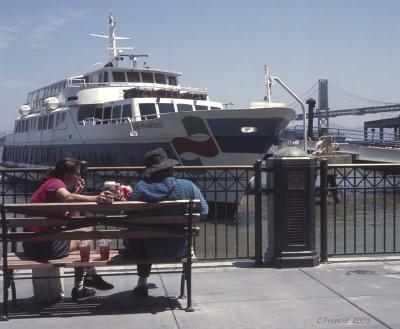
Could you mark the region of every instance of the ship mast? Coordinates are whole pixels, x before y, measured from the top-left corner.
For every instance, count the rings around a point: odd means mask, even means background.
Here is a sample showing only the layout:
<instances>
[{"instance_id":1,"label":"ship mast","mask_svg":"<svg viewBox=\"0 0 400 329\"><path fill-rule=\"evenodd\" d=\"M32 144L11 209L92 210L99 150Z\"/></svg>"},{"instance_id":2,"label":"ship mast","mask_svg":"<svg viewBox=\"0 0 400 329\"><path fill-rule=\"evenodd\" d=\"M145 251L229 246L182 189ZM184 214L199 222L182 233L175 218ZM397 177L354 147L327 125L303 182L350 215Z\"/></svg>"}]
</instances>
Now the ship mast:
<instances>
[{"instance_id":1,"label":"ship mast","mask_svg":"<svg viewBox=\"0 0 400 329\"><path fill-rule=\"evenodd\" d=\"M113 18L112 14L110 12L109 21L109 34L108 36L104 34L96 34L90 33L89 35L97 37L104 38L109 40L108 55L108 61L107 65L118 67L118 62L120 59L119 52L123 50L132 49L134 48L132 47L118 47L116 41L117 40L127 40L131 39L128 37L124 37L116 36L115 33L116 26L116 22Z\"/></svg>"}]
</instances>

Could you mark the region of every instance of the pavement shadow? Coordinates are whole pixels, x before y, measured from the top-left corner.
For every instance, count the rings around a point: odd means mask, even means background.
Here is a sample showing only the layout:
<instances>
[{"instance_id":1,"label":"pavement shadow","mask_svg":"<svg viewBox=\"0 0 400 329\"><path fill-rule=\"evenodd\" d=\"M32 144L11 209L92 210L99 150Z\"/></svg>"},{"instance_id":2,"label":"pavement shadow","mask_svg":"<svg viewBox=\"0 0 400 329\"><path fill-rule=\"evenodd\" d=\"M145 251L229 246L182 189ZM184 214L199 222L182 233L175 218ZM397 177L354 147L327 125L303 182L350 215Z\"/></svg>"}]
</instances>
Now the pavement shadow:
<instances>
[{"instance_id":1,"label":"pavement shadow","mask_svg":"<svg viewBox=\"0 0 400 329\"><path fill-rule=\"evenodd\" d=\"M130 291L120 292L106 296L96 296L80 301L72 301L71 298L64 298L59 302L52 304L46 304L38 303L32 298L18 299L18 306L13 306L10 301L9 308L9 319L15 319L43 318L89 316L104 315L134 314L145 313L155 314L161 312L175 310L183 310L186 305L186 300L182 300L182 305L177 297L155 296L157 297L150 296L146 298L136 298L131 290ZM0 311L2 308L4 303L0 303Z\"/></svg>"},{"instance_id":2,"label":"pavement shadow","mask_svg":"<svg viewBox=\"0 0 400 329\"><path fill-rule=\"evenodd\" d=\"M238 268L255 268L255 261L238 261L236 262L232 262L232 266Z\"/></svg>"}]
</instances>

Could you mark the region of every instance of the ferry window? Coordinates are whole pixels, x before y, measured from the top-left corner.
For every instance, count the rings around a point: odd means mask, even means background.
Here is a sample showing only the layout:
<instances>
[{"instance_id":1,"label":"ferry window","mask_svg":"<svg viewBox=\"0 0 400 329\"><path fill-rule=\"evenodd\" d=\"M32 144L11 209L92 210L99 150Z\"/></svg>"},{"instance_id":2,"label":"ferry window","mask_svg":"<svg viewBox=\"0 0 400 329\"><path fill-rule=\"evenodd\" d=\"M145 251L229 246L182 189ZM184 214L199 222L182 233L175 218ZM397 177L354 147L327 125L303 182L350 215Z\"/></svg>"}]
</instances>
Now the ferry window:
<instances>
[{"instance_id":1,"label":"ferry window","mask_svg":"<svg viewBox=\"0 0 400 329\"><path fill-rule=\"evenodd\" d=\"M42 130L43 128L42 129L43 125L43 117L39 117L38 126L38 130Z\"/></svg>"},{"instance_id":2,"label":"ferry window","mask_svg":"<svg viewBox=\"0 0 400 329\"><path fill-rule=\"evenodd\" d=\"M127 78L128 82L140 82L140 77L139 72L127 72Z\"/></svg>"},{"instance_id":3,"label":"ferry window","mask_svg":"<svg viewBox=\"0 0 400 329\"><path fill-rule=\"evenodd\" d=\"M156 83L161 84L166 84L166 79L164 74L159 73L155 73L155 79Z\"/></svg>"},{"instance_id":4,"label":"ferry window","mask_svg":"<svg viewBox=\"0 0 400 329\"><path fill-rule=\"evenodd\" d=\"M112 73L114 83L115 82L126 82L125 73L126 72L122 72L114 71Z\"/></svg>"},{"instance_id":5,"label":"ferry window","mask_svg":"<svg viewBox=\"0 0 400 329\"><path fill-rule=\"evenodd\" d=\"M91 118L94 117L95 113L95 108L92 106L83 106L79 108L78 115L78 121L81 121L87 118Z\"/></svg>"},{"instance_id":6,"label":"ferry window","mask_svg":"<svg viewBox=\"0 0 400 329\"><path fill-rule=\"evenodd\" d=\"M127 117L131 118L132 117L132 113L131 104L125 104L124 106L123 104L122 115L123 118Z\"/></svg>"},{"instance_id":7,"label":"ferry window","mask_svg":"<svg viewBox=\"0 0 400 329\"><path fill-rule=\"evenodd\" d=\"M173 85L176 86L177 84L177 80L175 76L168 76L168 83L169 85Z\"/></svg>"},{"instance_id":8,"label":"ferry window","mask_svg":"<svg viewBox=\"0 0 400 329\"><path fill-rule=\"evenodd\" d=\"M174 112L174 105L171 103L160 103L158 104L159 108L159 112L161 115L164 114L170 113Z\"/></svg>"},{"instance_id":9,"label":"ferry window","mask_svg":"<svg viewBox=\"0 0 400 329\"><path fill-rule=\"evenodd\" d=\"M103 82L108 82L108 72L104 72L103 78Z\"/></svg>"},{"instance_id":10,"label":"ferry window","mask_svg":"<svg viewBox=\"0 0 400 329\"><path fill-rule=\"evenodd\" d=\"M186 112L193 111L193 109L192 105L186 104L177 104L178 112Z\"/></svg>"},{"instance_id":11,"label":"ferry window","mask_svg":"<svg viewBox=\"0 0 400 329\"><path fill-rule=\"evenodd\" d=\"M28 96L27 103L30 103L32 101L33 93L29 93Z\"/></svg>"},{"instance_id":12,"label":"ferry window","mask_svg":"<svg viewBox=\"0 0 400 329\"><path fill-rule=\"evenodd\" d=\"M65 122L66 120L66 112L62 112L61 117L61 123Z\"/></svg>"},{"instance_id":13,"label":"ferry window","mask_svg":"<svg viewBox=\"0 0 400 329\"><path fill-rule=\"evenodd\" d=\"M156 112L156 108L154 103L141 103L139 105L141 116L141 120L147 120L152 119L157 117Z\"/></svg>"},{"instance_id":14,"label":"ferry window","mask_svg":"<svg viewBox=\"0 0 400 329\"><path fill-rule=\"evenodd\" d=\"M48 120L48 116L44 116L43 119L43 128L44 130L47 129Z\"/></svg>"},{"instance_id":15,"label":"ferry window","mask_svg":"<svg viewBox=\"0 0 400 329\"><path fill-rule=\"evenodd\" d=\"M100 74L99 72L98 80L99 82L103 82L103 72L101 72Z\"/></svg>"},{"instance_id":16,"label":"ferry window","mask_svg":"<svg viewBox=\"0 0 400 329\"><path fill-rule=\"evenodd\" d=\"M142 72L142 82L147 83L154 83L153 74L149 72Z\"/></svg>"},{"instance_id":17,"label":"ferry window","mask_svg":"<svg viewBox=\"0 0 400 329\"><path fill-rule=\"evenodd\" d=\"M37 92L39 91L35 91L33 94L32 100L37 100L38 96L39 93Z\"/></svg>"},{"instance_id":18,"label":"ferry window","mask_svg":"<svg viewBox=\"0 0 400 329\"><path fill-rule=\"evenodd\" d=\"M56 126L57 128L60 124L61 117L61 113L57 113L56 118Z\"/></svg>"},{"instance_id":19,"label":"ferry window","mask_svg":"<svg viewBox=\"0 0 400 329\"><path fill-rule=\"evenodd\" d=\"M44 94L44 89L40 89L39 92L38 97L39 99L43 98Z\"/></svg>"},{"instance_id":20,"label":"ferry window","mask_svg":"<svg viewBox=\"0 0 400 329\"><path fill-rule=\"evenodd\" d=\"M204 105L197 105L195 107L197 112L198 111L203 111L208 110L208 107Z\"/></svg>"},{"instance_id":21,"label":"ferry window","mask_svg":"<svg viewBox=\"0 0 400 329\"><path fill-rule=\"evenodd\" d=\"M210 108L213 110L219 110L222 108L213 106Z\"/></svg>"},{"instance_id":22,"label":"ferry window","mask_svg":"<svg viewBox=\"0 0 400 329\"><path fill-rule=\"evenodd\" d=\"M102 120L102 108L96 108L95 111L95 118L96 118L100 120Z\"/></svg>"},{"instance_id":23,"label":"ferry window","mask_svg":"<svg viewBox=\"0 0 400 329\"><path fill-rule=\"evenodd\" d=\"M112 119L120 119L121 117L121 107L120 105L118 106L114 106L112 110Z\"/></svg>"},{"instance_id":24,"label":"ferry window","mask_svg":"<svg viewBox=\"0 0 400 329\"><path fill-rule=\"evenodd\" d=\"M53 127L54 119L54 115L49 115L48 124L48 129L52 129Z\"/></svg>"},{"instance_id":25,"label":"ferry window","mask_svg":"<svg viewBox=\"0 0 400 329\"><path fill-rule=\"evenodd\" d=\"M111 118L111 107L105 107L103 113L103 120L107 120Z\"/></svg>"}]
</instances>

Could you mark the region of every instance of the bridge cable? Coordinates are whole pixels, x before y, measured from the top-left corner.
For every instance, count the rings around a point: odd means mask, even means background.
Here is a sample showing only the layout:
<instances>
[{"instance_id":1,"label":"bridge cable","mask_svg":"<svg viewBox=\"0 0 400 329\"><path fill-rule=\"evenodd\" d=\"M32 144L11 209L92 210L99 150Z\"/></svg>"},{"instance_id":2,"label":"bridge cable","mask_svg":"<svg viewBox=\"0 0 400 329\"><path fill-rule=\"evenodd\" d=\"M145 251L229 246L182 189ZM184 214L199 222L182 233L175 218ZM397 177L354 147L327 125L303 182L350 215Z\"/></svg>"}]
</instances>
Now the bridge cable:
<instances>
[{"instance_id":1,"label":"bridge cable","mask_svg":"<svg viewBox=\"0 0 400 329\"><path fill-rule=\"evenodd\" d=\"M346 90L337 85L330 81L329 82L329 87L344 95L349 97L355 99L372 103L384 104L388 104L388 105L392 104L396 104L392 102L385 102L367 98L356 94Z\"/></svg>"}]
</instances>

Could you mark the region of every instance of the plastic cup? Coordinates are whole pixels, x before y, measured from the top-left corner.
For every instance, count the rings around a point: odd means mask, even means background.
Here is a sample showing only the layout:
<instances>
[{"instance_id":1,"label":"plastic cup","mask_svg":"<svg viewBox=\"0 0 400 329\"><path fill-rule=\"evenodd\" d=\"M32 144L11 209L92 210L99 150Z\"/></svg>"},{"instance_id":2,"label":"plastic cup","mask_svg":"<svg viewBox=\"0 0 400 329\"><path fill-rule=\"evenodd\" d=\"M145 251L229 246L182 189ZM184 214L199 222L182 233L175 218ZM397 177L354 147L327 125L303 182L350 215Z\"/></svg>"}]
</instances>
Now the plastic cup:
<instances>
[{"instance_id":1,"label":"plastic cup","mask_svg":"<svg viewBox=\"0 0 400 329\"><path fill-rule=\"evenodd\" d=\"M109 190L107 191L113 192L113 195L111 199L110 197L110 200L111 204L114 200L114 196L117 185L118 184L114 181L105 181L103 184L104 191L105 190Z\"/></svg>"},{"instance_id":2,"label":"plastic cup","mask_svg":"<svg viewBox=\"0 0 400 329\"><path fill-rule=\"evenodd\" d=\"M83 240L81 240L79 244L79 248L80 254L81 262L89 262L90 258L90 245L89 241Z\"/></svg>"},{"instance_id":3,"label":"plastic cup","mask_svg":"<svg viewBox=\"0 0 400 329\"><path fill-rule=\"evenodd\" d=\"M104 261L109 259L110 248L111 240L103 239L104 240L100 240L100 259Z\"/></svg>"}]
</instances>

